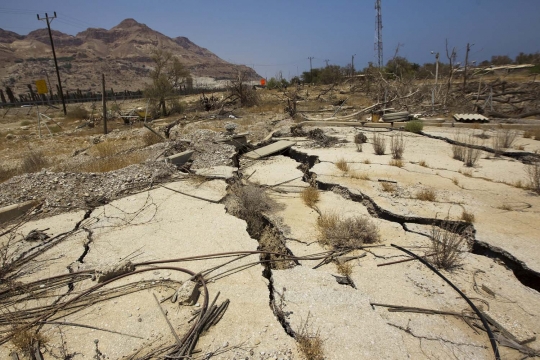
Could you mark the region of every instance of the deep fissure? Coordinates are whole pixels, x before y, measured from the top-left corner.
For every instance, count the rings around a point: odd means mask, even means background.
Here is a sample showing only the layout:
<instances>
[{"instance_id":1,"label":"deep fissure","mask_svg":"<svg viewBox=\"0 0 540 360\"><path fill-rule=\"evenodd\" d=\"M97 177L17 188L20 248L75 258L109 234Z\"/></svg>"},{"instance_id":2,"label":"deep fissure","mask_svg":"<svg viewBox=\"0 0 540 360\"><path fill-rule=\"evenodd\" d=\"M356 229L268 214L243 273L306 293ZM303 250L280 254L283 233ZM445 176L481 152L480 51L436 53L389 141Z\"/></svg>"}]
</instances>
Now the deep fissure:
<instances>
[{"instance_id":1,"label":"deep fissure","mask_svg":"<svg viewBox=\"0 0 540 360\"><path fill-rule=\"evenodd\" d=\"M456 231L464 232L471 238L473 245L471 253L502 261L506 267L510 269L521 283L526 286L540 292L540 274L530 269L521 261L502 249L493 247L486 243L476 239L476 231L473 225L462 221L449 221L442 219L404 216L395 214L380 207L375 201L365 194L357 190L360 193L353 193L349 189L338 184L328 183L316 179L316 174L310 171L315 164L320 162L318 156L307 154L292 148L289 151L283 154L298 162L303 165L305 174L302 181L313 183L321 190L330 191L335 188L339 189L342 193L346 193L350 200L361 203L365 206L370 214L375 217L400 224L406 232L418 233L407 228L406 223L441 226L444 224L455 227Z\"/></svg>"}]
</instances>

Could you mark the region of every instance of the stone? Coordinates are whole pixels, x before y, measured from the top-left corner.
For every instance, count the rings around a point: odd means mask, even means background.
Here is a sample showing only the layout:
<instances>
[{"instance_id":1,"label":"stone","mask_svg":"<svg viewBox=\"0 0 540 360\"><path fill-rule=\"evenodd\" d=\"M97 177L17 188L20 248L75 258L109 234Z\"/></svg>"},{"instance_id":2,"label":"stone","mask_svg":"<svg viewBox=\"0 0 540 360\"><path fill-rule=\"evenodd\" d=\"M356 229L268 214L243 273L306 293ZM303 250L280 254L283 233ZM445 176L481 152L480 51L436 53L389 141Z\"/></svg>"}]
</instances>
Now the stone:
<instances>
[{"instance_id":1,"label":"stone","mask_svg":"<svg viewBox=\"0 0 540 360\"><path fill-rule=\"evenodd\" d=\"M196 304L200 294L200 290L199 289L198 284L192 281L187 281L179 287L175 294L173 295L172 302L178 301L180 305L192 305Z\"/></svg>"}]
</instances>

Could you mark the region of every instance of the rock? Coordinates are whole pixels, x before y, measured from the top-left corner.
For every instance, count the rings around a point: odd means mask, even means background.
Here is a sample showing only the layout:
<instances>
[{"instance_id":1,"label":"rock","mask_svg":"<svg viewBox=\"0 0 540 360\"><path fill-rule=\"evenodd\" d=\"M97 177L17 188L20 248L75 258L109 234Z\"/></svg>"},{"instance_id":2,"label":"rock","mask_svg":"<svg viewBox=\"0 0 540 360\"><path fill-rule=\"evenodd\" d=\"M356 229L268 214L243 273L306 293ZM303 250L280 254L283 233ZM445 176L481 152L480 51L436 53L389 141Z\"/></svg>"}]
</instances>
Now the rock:
<instances>
[{"instance_id":1,"label":"rock","mask_svg":"<svg viewBox=\"0 0 540 360\"><path fill-rule=\"evenodd\" d=\"M14 135L10 133L8 133L5 138L8 140L11 140L15 138L15 135Z\"/></svg>"},{"instance_id":2,"label":"rock","mask_svg":"<svg viewBox=\"0 0 540 360\"><path fill-rule=\"evenodd\" d=\"M179 302L179 305L195 305L200 295L200 291L198 287L198 284L192 281L186 282L178 288L177 292L173 295L172 300L173 303L177 301Z\"/></svg>"}]
</instances>

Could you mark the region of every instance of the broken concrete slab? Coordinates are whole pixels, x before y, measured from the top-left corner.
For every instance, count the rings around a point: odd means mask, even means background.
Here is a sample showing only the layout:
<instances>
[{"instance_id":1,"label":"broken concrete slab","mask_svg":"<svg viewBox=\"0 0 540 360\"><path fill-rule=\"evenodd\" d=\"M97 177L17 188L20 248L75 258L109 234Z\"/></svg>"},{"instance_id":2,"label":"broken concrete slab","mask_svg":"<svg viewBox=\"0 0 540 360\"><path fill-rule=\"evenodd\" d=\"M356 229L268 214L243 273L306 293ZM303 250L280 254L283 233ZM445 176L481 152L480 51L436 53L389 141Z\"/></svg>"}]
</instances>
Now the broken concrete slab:
<instances>
[{"instance_id":1,"label":"broken concrete slab","mask_svg":"<svg viewBox=\"0 0 540 360\"><path fill-rule=\"evenodd\" d=\"M245 133L236 134L224 139L220 139L216 141L216 142L234 146L237 150L241 150L246 148L248 142L246 137L250 134L247 132Z\"/></svg>"},{"instance_id":2,"label":"broken concrete slab","mask_svg":"<svg viewBox=\"0 0 540 360\"><path fill-rule=\"evenodd\" d=\"M285 151L297 143L292 141L281 140L276 142L272 144L252 151L243 155L248 159L257 160L265 157L270 155Z\"/></svg>"},{"instance_id":3,"label":"broken concrete slab","mask_svg":"<svg viewBox=\"0 0 540 360\"><path fill-rule=\"evenodd\" d=\"M39 203L36 201L32 200L21 203L11 205L0 208L0 224L3 224L13 220L25 214L29 210Z\"/></svg>"},{"instance_id":4,"label":"broken concrete slab","mask_svg":"<svg viewBox=\"0 0 540 360\"><path fill-rule=\"evenodd\" d=\"M188 160L189 161L194 152L193 150L186 150L186 151L176 154L167 157L168 162L169 161L173 164L177 166L181 166L185 164Z\"/></svg>"},{"instance_id":5,"label":"broken concrete slab","mask_svg":"<svg viewBox=\"0 0 540 360\"><path fill-rule=\"evenodd\" d=\"M195 169L195 174L198 175L203 176L207 178L220 179L228 180L236 176L237 176L238 169L237 167L223 166L211 166L213 167L205 168Z\"/></svg>"},{"instance_id":6,"label":"broken concrete slab","mask_svg":"<svg viewBox=\"0 0 540 360\"><path fill-rule=\"evenodd\" d=\"M298 163L294 160L281 155L277 155L261 162L257 162L248 167L243 173L243 178L255 183L278 188L285 191L295 192L299 192L309 185L302 181L303 172L297 169Z\"/></svg>"}]
</instances>

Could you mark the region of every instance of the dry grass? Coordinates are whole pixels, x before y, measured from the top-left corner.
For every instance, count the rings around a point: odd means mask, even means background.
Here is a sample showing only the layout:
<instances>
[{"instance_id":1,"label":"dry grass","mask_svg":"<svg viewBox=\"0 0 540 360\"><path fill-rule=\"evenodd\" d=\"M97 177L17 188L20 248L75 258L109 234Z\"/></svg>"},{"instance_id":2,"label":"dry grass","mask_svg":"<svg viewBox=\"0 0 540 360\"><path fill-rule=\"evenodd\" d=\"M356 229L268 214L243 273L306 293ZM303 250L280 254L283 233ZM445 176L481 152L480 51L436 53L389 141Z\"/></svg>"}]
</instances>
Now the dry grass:
<instances>
[{"instance_id":1,"label":"dry grass","mask_svg":"<svg viewBox=\"0 0 540 360\"><path fill-rule=\"evenodd\" d=\"M313 332L310 328L309 321L310 315L309 312L306 321L302 323L300 327L296 332L295 338L299 352L307 360L324 360L325 358L324 350L323 345L323 340L320 335L320 331Z\"/></svg>"},{"instance_id":2,"label":"dry grass","mask_svg":"<svg viewBox=\"0 0 540 360\"><path fill-rule=\"evenodd\" d=\"M464 236L457 231L457 225L451 225L445 221L441 227L435 226L432 227L431 238L431 244L430 251L435 254L429 258L433 265L441 269L450 270L460 265L466 248L466 242Z\"/></svg>"},{"instance_id":3,"label":"dry grass","mask_svg":"<svg viewBox=\"0 0 540 360\"><path fill-rule=\"evenodd\" d=\"M359 248L366 243L374 243L379 241L380 237L378 227L366 217L355 216L357 217L344 218L336 212L322 213L317 222L318 228L320 234L319 239L320 243L324 245L328 245L335 249L350 249Z\"/></svg>"},{"instance_id":4,"label":"dry grass","mask_svg":"<svg viewBox=\"0 0 540 360\"><path fill-rule=\"evenodd\" d=\"M38 150L31 150L23 157L22 162L20 169L22 173L31 173L38 172L44 168L48 166L48 162L43 152Z\"/></svg>"},{"instance_id":5,"label":"dry grass","mask_svg":"<svg viewBox=\"0 0 540 360\"><path fill-rule=\"evenodd\" d=\"M540 161L538 161L528 165L527 172L529 179L529 187L530 189L538 194L540 194Z\"/></svg>"},{"instance_id":6,"label":"dry grass","mask_svg":"<svg viewBox=\"0 0 540 360\"><path fill-rule=\"evenodd\" d=\"M76 107L78 108L69 109L68 114L67 112L66 118L70 120L77 120L88 119L89 117L89 112L85 109L81 107Z\"/></svg>"},{"instance_id":7,"label":"dry grass","mask_svg":"<svg viewBox=\"0 0 540 360\"><path fill-rule=\"evenodd\" d=\"M394 166L397 167L402 168L404 165L403 161L399 159L391 159L389 163L390 166Z\"/></svg>"},{"instance_id":8,"label":"dry grass","mask_svg":"<svg viewBox=\"0 0 540 360\"><path fill-rule=\"evenodd\" d=\"M353 267L351 263L349 262L345 262L343 263L339 263L335 266L337 266L337 270L339 274L344 276L348 276L352 275L353 269Z\"/></svg>"},{"instance_id":9,"label":"dry grass","mask_svg":"<svg viewBox=\"0 0 540 360\"><path fill-rule=\"evenodd\" d=\"M148 130L146 130L142 136L142 140L145 146L150 146L159 143L163 141L164 140L152 132Z\"/></svg>"},{"instance_id":10,"label":"dry grass","mask_svg":"<svg viewBox=\"0 0 540 360\"><path fill-rule=\"evenodd\" d=\"M532 138L534 135L534 130L532 129L526 129L523 134L523 138Z\"/></svg>"},{"instance_id":11,"label":"dry grass","mask_svg":"<svg viewBox=\"0 0 540 360\"><path fill-rule=\"evenodd\" d=\"M402 159L405 149L405 141L401 132L399 135L395 135L391 136L391 140L390 144L392 156L392 158L397 160Z\"/></svg>"},{"instance_id":12,"label":"dry grass","mask_svg":"<svg viewBox=\"0 0 540 360\"><path fill-rule=\"evenodd\" d=\"M363 163L366 164L371 164L371 161L369 159L365 159Z\"/></svg>"},{"instance_id":13,"label":"dry grass","mask_svg":"<svg viewBox=\"0 0 540 360\"><path fill-rule=\"evenodd\" d=\"M382 190L385 192L395 192L397 190L395 185L393 183L387 182L381 182Z\"/></svg>"},{"instance_id":14,"label":"dry grass","mask_svg":"<svg viewBox=\"0 0 540 360\"><path fill-rule=\"evenodd\" d=\"M428 168L429 168L429 167L425 160L421 160L418 164L423 167Z\"/></svg>"},{"instance_id":15,"label":"dry grass","mask_svg":"<svg viewBox=\"0 0 540 360\"><path fill-rule=\"evenodd\" d=\"M363 172L353 171L349 174L351 178L361 180L370 180L370 176L367 173Z\"/></svg>"},{"instance_id":16,"label":"dry grass","mask_svg":"<svg viewBox=\"0 0 540 360\"><path fill-rule=\"evenodd\" d=\"M118 146L115 142L111 140L107 140L99 143L95 145L94 150L97 154L99 157L104 158L112 157L113 156L119 151Z\"/></svg>"},{"instance_id":17,"label":"dry grass","mask_svg":"<svg viewBox=\"0 0 540 360\"><path fill-rule=\"evenodd\" d=\"M475 218L474 214L465 210L463 210L461 218L464 222L470 223L474 223L475 219Z\"/></svg>"},{"instance_id":18,"label":"dry grass","mask_svg":"<svg viewBox=\"0 0 540 360\"><path fill-rule=\"evenodd\" d=\"M379 134L374 134L373 137L372 142L375 154L378 155L384 155L386 151L386 140L384 136Z\"/></svg>"},{"instance_id":19,"label":"dry grass","mask_svg":"<svg viewBox=\"0 0 540 360\"><path fill-rule=\"evenodd\" d=\"M319 190L311 186L306 188L301 192L301 197L304 203L309 207L313 208L320 198L320 194Z\"/></svg>"},{"instance_id":20,"label":"dry grass","mask_svg":"<svg viewBox=\"0 0 540 360\"><path fill-rule=\"evenodd\" d=\"M454 185L459 186L459 182L458 178L454 177L453 179L452 177L452 181Z\"/></svg>"},{"instance_id":21,"label":"dry grass","mask_svg":"<svg viewBox=\"0 0 540 360\"><path fill-rule=\"evenodd\" d=\"M432 202L436 200L436 194L434 190L430 189L423 189L416 194L416 199L423 201L428 201Z\"/></svg>"},{"instance_id":22,"label":"dry grass","mask_svg":"<svg viewBox=\"0 0 540 360\"><path fill-rule=\"evenodd\" d=\"M17 350L21 352L25 355L29 355L33 352L35 344L43 344L47 343L48 339L44 336L38 332L38 333L31 329L20 329L16 328L12 330L13 336L11 340L12 343ZM31 358L35 358L32 355Z\"/></svg>"},{"instance_id":23,"label":"dry grass","mask_svg":"<svg viewBox=\"0 0 540 360\"><path fill-rule=\"evenodd\" d=\"M349 165L345 159L341 158L335 164L336 167L340 170L344 172L348 172L350 170L350 166Z\"/></svg>"},{"instance_id":24,"label":"dry grass","mask_svg":"<svg viewBox=\"0 0 540 360\"><path fill-rule=\"evenodd\" d=\"M521 189L525 188L525 185L524 185L522 180L518 180L514 183L513 184L509 184L517 188Z\"/></svg>"}]
</instances>

